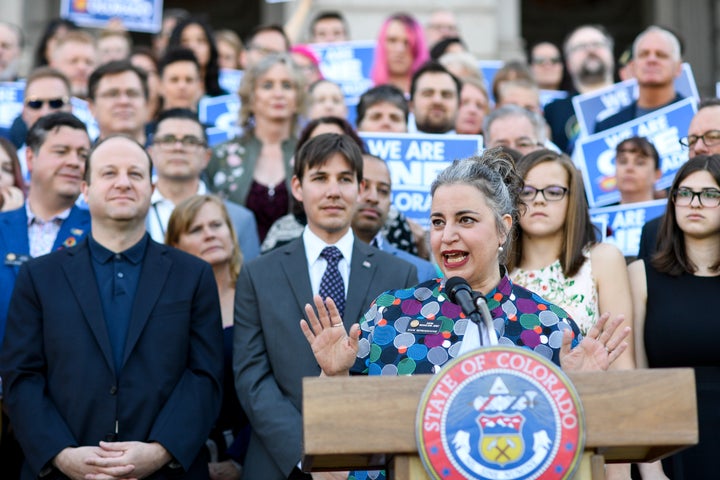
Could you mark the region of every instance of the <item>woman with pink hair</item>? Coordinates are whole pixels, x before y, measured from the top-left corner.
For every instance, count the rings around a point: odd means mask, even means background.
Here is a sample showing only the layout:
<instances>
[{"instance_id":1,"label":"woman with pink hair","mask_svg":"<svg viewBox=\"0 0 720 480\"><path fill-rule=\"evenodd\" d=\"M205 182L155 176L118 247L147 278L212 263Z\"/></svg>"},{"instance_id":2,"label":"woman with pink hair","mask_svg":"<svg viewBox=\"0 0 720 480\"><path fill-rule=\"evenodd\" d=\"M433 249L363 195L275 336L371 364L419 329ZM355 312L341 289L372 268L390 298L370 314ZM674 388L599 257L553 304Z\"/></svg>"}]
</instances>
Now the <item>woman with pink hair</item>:
<instances>
[{"instance_id":1,"label":"woman with pink hair","mask_svg":"<svg viewBox=\"0 0 720 480\"><path fill-rule=\"evenodd\" d=\"M405 93L409 92L412 75L429 57L422 27L412 16L402 13L396 13L387 18L381 27L374 55L374 61L371 72L371 76L374 85L389 84L396 86Z\"/></svg>"}]
</instances>

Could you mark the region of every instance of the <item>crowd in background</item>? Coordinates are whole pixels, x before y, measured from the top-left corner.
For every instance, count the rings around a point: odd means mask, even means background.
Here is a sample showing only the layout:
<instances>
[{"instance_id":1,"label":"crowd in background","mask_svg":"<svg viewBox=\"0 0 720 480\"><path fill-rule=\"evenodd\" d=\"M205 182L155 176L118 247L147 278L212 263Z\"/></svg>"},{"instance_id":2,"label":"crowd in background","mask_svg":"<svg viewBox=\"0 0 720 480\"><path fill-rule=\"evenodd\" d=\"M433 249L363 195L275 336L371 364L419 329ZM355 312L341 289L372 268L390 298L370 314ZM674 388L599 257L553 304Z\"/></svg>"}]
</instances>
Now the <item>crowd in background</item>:
<instances>
[{"instance_id":1,"label":"crowd in background","mask_svg":"<svg viewBox=\"0 0 720 480\"><path fill-rule=\"evenodd\" d=\"M594 132L604 131L683 100L674 83L682 71L682 42L674 32L655 25L641 30L620 63L613 58L613 36L601 25L584 25L569 29L562 46L545 41L529 46L526 60L506 61L488 85L452 11L435 10L424 25L408 13L391 14L378 27L371 77L373 85L360 96L353 125L341 86L323 76L313 44L350 41L349 23L341 11L321 11L310 20L307 34L301 33L309 2L302 2L287 25L260 24L242 36L230 29L216 30L199 14L177 9L165 11L161 30L149 45L135 45L120 21L101 31L90 31L62 18L49 22L38 43L32 70L21 76L18 67L26 39L19 27L0 21L0 81L25 80L22 111L0 138L0 305L0 337L2 341L19 267L30 259L74 246L91 236L87 197L80 194L92 145L121 134L144 146L153 166L150 206L143 225L151 238L202 258L213 267L222 319L224 365L222 406L205 445L212 480L250 478L246 463L263 456L274 459L283 478L306 478L295 465L300 458L280 458L264 431L280 428L254 407L262 380L242 377L255 366L237 360L238 299L260 284L247 270L262 275L262 257L304 236L315 220L315 199L303 178L315 165L297 167L296 160L316 136L343 134L354 146L338 147L350 164L357 147L365 186L353 203L351 230L362 243L387 252L413 268L395 289L433 280L462 258L439 260L431 243L439 221L433 216L428 231L392 205L392 180L385 161L369 154L357 132L482 135L485 149L507 153L519 179L517 215L508 213L511 226L492 251L510 280L563 308L577 325L577 335L589 336L605 311L624 318L622 325L634 329L628 347L611 367L625 369L685 366L696 367L701 444L660 464L642 464L636 478L701 478L717 445L712 431L720 422L715 404L720 363L712 341L719 332L702 306L720 284L720 99L701 101L687 131L679 134L688 160L668 189L654 188L661 175L661 158L651 138L633 136L618 143L614 162L621 205L667 198L667 214L645 226L639 257L626 259L616 246L600 242L590 216L583 174L570 159L581 134L571 98L607 88L621 79L636 78L639 96L628 106L596 123ZM212 146L197 113L200 100L238 93L240 134ZM3 421L1 477L19 478L23 454L11 413ZM227 92L220 83L222 70L243 70L239 91ZM72 114L75 99L86 101L98 135ZM629 466L608 467L608 478L630 478ZM260 376L281 377L276 363ZM322 474L330 478L347 478L347 472ZM211 251L202 245L210 239L218 243ZM546 92L564 92L548 102ZM299 325L295 334L305 346Z\"/></svg>"}]
</instances>

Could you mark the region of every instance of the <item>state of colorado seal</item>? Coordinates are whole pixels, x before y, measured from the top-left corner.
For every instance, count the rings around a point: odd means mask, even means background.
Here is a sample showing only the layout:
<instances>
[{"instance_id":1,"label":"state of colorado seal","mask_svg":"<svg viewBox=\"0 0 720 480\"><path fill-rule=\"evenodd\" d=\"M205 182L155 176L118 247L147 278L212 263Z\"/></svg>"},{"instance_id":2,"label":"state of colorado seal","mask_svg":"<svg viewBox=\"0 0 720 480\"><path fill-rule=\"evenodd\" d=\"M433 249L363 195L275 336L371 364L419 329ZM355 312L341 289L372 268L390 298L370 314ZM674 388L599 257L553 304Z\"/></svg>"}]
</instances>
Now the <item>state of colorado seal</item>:
<instances>
[{"instance_id":1,"label":"state of colorado seal","mask_svg":"<svg viewBox=\"0 0 720 480\"><path fill-rule=\"evenodd\" d=\"M422 396L416 419L416 431L419 454L430 477L436 479L499 479L503 480L526 479L570 479L577 467L583 452L585 436L584 418L578 394L565 374L549 360L523 348L494 346L472 351L450 362L431 379Z\"/></svg>"}]
</instances>

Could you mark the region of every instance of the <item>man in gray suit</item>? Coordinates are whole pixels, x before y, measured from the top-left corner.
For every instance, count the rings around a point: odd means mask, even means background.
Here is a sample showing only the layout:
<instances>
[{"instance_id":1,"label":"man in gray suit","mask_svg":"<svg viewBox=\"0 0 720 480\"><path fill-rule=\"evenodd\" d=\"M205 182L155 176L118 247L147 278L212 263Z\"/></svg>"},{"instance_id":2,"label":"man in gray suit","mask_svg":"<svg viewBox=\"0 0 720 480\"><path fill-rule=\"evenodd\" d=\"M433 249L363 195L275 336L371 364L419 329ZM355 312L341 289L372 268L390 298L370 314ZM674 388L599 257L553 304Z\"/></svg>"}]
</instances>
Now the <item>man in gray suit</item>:
<instances>
[{"instance_id":1,"label":"man in gray suit","mask_svg":"<svg viewBox=\"0 0 720 480\"><path fill-rule=\"evenodd\" d=\"M235 386L241 403L249 418L253 431L243 470L243 479L301 479L310 477L298 469L302 453L301 382L303 377L320 375L320 369L299 326L299 320L304 317L304 306L313 301L313 295L331 296L341 310L346 329L357 322L373 300L384 290L409 286L416 282L417 274L414 266L357 240L350 227L362 187L363 158L359 147L347 135L325 134L313 138L301 148L295 159L292 193L298 201L302 201L308 223L301 237L243 266L236 286L234 357ZM326 260L323 256L328 249L340 250L340 261ZM341 293L327 294L325 288L332 276Z\"/></svg>"},{"instance_id":2,"label":"man in gray suit","mask_svg":"<svg viewBox=\"0 0 720 480\"><path fill-rule=\"evenodd\" d=\"M146 223L147 229L154 241L163 243L167 225L171 214L177 204L193 195L209 193L200 176L210 158L210 150L207 145L207 136L195 113L187 109L176 108L163 111L157 121L150 151L156 172L157 178ZM248 261L258 256L260 252L256 222L253 213L245 207L225 200L226 207L236 232L244 260Z\"/></svg>"}]
</instances>

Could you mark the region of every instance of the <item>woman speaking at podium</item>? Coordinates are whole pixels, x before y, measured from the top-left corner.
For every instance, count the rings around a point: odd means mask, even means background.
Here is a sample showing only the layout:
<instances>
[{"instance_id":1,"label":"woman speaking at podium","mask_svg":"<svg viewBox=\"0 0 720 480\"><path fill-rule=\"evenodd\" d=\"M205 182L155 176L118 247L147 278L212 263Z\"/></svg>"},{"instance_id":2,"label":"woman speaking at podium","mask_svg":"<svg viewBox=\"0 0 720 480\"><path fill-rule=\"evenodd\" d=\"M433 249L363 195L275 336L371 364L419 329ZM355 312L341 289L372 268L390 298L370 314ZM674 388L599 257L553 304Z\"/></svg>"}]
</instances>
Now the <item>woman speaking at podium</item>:
<instances>
[{"instance_id":1,"label":"woman speaking at podium","mask_svg":"<svg viewBox=\"0 0 720 480\"><path fill-rule=\"evenodd\" d=\"M522 181L508 155L494 148L477 157L456 161L439 175L431 187L432 198L430 240L433 256L447 278L463 277L474 292L482 292L492 316L493 329L481 328L462 315L460 307L451 302L443 279L434 279L411 288L385 292L376 299L362 319L347 332L332 299L314 298L314 306L306 305L307 320L301 320L300 325L324 374L329 376L346 374L350 371L374 375L401 375L437 372L445 363L467 351L490 343L494 337L500 345L515 345L535 351L567 370L604 370L626 350L630 327L618 328L623 321L622 315L612 319L605 313L582 339L576 324L565 311L534 293L511 282L503 265L505 253L512 238L513 226L518 220Z\"/></svg>"}]
</instances>

